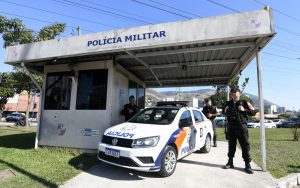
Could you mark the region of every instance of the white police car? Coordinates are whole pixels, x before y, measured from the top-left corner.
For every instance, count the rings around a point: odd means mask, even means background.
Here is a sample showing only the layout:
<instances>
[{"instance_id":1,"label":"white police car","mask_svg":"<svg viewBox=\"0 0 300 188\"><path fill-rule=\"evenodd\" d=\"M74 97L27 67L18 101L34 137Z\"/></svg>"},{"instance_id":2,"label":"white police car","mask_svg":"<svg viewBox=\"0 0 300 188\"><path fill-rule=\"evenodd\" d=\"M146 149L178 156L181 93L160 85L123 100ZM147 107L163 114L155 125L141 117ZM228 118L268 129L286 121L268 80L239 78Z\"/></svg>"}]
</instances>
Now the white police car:
<instances>
[{"instance_id":1,"label":"white police car","mask_svg":"<svg viewBox=\"0 0 300 188\"><path fill-rule=\"evenodd\" d=\"M178 106L178 102L165 103L161 102L155 107L145 109L137 114L127 122L108 128L104 133L102 140L98 146L98 159L110 164L141 171L157 172L162 176L168 176L172 175L176 167L177 160L186 156L197 150L207 153L211 150L211 140L213 137L213 131L211 121L206 118L199 109L185 106Z\"/></svg>"}]
</instances>

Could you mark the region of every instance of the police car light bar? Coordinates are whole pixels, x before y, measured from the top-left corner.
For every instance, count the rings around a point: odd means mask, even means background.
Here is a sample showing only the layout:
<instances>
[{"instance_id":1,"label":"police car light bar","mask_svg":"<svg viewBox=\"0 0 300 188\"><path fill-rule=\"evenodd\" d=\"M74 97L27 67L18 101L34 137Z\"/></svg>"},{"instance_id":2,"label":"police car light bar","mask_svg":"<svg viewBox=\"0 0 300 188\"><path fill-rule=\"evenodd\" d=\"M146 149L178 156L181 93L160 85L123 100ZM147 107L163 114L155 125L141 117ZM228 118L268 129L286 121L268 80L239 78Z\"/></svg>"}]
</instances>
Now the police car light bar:
<instances>
[{"instance_id":1,"label":"police car light bar","mask_svg":"<svg viewBox=\"0 0 300 188\"><path fill-rule=\"evenodd\" d=\"M189 102L190 101L158 101L156 105L157 106L188 106Z\"/></svg>"}]
</instances>

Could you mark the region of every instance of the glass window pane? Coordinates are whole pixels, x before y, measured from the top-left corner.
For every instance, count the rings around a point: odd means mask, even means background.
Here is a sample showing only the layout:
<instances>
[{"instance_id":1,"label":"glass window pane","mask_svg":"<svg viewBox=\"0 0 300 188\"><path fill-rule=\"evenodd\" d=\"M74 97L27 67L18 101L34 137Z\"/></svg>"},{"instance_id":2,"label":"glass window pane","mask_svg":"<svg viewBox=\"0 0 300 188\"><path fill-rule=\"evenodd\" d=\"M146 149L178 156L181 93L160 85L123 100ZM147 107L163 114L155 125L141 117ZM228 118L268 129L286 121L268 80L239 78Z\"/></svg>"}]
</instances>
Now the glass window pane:
<instances>
[{"instance_id":1,"label":"glass window pane","mask_svg":"<svg viewBox=\"0 0 300 188\"><path fill-rule=\"evenodd\" d=\"M107 87L107 82L108 70L106 69L101 69L99 70L89 70L79 71L78 81L77 94L76 105L76 109L83 109L100 110L104 110L106 109Z\"/></svg>"},{"instance_id":2,"label":"glass window pane","mask_svg":"<svg viewBox=\"0 0 300 188\"><path fill-rule=\"evenodd\" d=\"M47 110L69 110L70 108L71 88L72 84L72 80L69 76L69 72L63 72L59 73L48 73L47 76L46 83L45 98L44 109Z\"/></svg>"},{"instance_id":3,"label":"glass window pane","mask_svg":"<svg viewBox=\"0 0 300 188\"><path fill-rule=\"evenodd\" d=\"M145 88L144 88L141 86L139 86L138 91L138 108L140 109L144 109L145 107Z\"/></svg>"},{"instance_id":4,"label":"glass window pane","mask_svg":"<svg viewBox=\"0 0 300 188\"><path fill-rule=\"evenodd\" d=\"M129 80L128 96L128 98L132 95L133 95L136 101L135 100L135 104L137 104L137 83L131 80Z\"/></svg>"},{"instance_id":5,"label":"glass window pane","mask_svg":"<svg viewBox=\"0 0 300 188\"><path fill-rule=\"evenodd\" d=\"M193 114L194 116L195 122L203 121L203 118L200 112L199 111L193 110Z\"/></svg>"},{"instance_id":6,"label":"glass window pane","mask_svg":"<svg viewBox=\"0 0 300 188\"><path fill-rule=\"evenodd\" d=\"M192 119L191 115L189 111L184 111L186 112L183 112L180 118L180 124L186 125L190 125L192 123Z\"/></svg>"}]
</instances>

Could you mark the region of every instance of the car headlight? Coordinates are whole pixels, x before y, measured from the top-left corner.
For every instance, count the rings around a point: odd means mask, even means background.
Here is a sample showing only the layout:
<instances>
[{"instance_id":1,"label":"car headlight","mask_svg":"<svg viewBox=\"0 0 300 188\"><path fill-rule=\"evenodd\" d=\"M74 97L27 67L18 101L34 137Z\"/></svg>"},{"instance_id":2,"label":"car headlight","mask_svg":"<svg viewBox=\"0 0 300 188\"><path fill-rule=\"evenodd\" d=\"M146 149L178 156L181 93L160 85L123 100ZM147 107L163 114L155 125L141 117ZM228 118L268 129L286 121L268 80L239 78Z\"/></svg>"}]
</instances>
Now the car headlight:
<instances>
[{"instance_id":1,"label":"car headlight","mask_svg":"<svg viewBox=\"0 0 300 188\"><path fill-rule=\"evenodd\" d=\"M155 136L153 137L149 137L145 138L135 139L132 144L132 147L135 148L141 148L152 147L156 146L159 140L159 136Z\"/></svg>"}]
</instances>

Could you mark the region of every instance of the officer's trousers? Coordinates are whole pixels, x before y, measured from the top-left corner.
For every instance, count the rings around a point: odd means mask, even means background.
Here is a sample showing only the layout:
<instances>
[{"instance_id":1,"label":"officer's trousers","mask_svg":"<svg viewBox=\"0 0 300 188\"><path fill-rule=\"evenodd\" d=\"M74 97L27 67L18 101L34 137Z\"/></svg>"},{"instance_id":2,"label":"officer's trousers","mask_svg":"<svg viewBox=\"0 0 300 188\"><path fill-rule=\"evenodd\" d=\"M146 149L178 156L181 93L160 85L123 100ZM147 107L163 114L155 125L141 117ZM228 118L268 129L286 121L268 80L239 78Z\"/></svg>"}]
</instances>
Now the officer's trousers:
<instances>
[{"instance_id":1,"label":"officer's trousers","mask_svg":"<svg viewBox=\"0 0 300 188\"><path fill-rule=\"evenodd\" d=\"M228 152L228 156L229 158L233 158L235 154L236 150L237 140L239 141L242 151L242 156L244 160L246 163L250 163L251 162L250 153L250 146L248 137L248 130L246 125L244 123L243 125L239 125L237 126L233 125L229 125L227 129L229 147Z\"/></svg>"}]
</instances>

